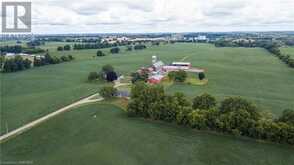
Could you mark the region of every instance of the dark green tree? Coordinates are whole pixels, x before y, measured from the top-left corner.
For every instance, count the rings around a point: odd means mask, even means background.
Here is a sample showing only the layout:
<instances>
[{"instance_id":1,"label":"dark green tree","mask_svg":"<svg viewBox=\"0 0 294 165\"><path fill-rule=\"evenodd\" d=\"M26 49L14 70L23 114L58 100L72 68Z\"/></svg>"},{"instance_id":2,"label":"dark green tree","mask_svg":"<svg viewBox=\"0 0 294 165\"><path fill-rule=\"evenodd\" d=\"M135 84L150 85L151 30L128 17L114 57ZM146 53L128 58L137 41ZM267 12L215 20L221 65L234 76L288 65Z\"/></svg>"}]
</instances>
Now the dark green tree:
<instances>
[{"instance_id":1,"label":"dark green tree","mask_svg":"<svg viewBox=\"0 0 294 165\"><path fill-rule=\"evenodd\" d=\"M101 88L99 92L99 93L103 98L108 99L115 97L117 94L117 89L112 86L105 86Z\"/></svg>"},{"instance_id":2,"label":"dark green tree","mask_svg":"<svg viewBox=\"0 0 294 165\"><path fill-rule=\"evenodd\" d=\"M216 103L216 99L212 96L206 93L203 94L194 98L193 101L193 109L207 110L215 107L217 102Z\"/></svg>"},{"instance_id":3,"label":"dark green tree","mask_svg":"<svg viewBox=\"0 0 294 165\"><path fill-rule=\"evenodd\" d=\"M105 54L100 50L98 50L96 54L98 57L105 56Z\"/></svg>"},{"instance_id":4,"label":"dark green tree","mask_svg":"<svg viewBox=\"0 0 294 165\"><path fill-rule=\"evenodd\" d=\"M200 72L198 75L199 80L201 80L205 79L205 75L204 72Z\"/></svg>"}]
</instances>

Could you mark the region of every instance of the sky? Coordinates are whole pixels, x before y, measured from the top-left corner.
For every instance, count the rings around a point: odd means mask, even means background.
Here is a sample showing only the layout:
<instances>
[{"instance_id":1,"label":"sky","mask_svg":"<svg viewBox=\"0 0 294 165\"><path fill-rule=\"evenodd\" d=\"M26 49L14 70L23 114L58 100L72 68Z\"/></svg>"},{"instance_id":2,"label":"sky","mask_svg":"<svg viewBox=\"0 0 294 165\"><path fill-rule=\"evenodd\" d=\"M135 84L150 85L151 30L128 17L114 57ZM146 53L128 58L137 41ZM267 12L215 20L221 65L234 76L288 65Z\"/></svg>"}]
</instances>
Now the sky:
<instances>
[{"instance_id":1,"label":"sky","mask_svg":"<svg viewBox=\"0 0 294 165\"><path fill-rule=\"evenodd\" d=\"M46 34L69 33L146 33L169 32L219 32L242 31L294 31L294 0L30 0L32 3L32 33ZM16 0L20 2L26 0ZM12 0L2 0L5 1L14 1Z\"/></svg>"}]
</instances>

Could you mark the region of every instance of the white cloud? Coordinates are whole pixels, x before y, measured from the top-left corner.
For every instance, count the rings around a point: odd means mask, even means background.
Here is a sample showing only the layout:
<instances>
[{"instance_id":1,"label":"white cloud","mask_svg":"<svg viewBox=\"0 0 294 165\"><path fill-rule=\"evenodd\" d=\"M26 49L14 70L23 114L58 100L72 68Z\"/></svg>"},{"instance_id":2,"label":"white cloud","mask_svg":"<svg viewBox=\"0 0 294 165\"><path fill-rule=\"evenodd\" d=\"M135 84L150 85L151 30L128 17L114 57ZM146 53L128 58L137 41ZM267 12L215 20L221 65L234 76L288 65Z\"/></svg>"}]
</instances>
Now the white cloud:
<instances>
[{"instance_id":1,"label":"white cloud","mask_svg":"<svg viewBox=\"0 0 294 165\"><path fill-rule=\"evenodd\" d=\"M184 0L93 0L31 0L33 7L33 33L61 33L90 32L94 33L113 32L174 32L197 31L220 31L253 30L294 30L294 0Z\"/></svg>"}]
</instances>

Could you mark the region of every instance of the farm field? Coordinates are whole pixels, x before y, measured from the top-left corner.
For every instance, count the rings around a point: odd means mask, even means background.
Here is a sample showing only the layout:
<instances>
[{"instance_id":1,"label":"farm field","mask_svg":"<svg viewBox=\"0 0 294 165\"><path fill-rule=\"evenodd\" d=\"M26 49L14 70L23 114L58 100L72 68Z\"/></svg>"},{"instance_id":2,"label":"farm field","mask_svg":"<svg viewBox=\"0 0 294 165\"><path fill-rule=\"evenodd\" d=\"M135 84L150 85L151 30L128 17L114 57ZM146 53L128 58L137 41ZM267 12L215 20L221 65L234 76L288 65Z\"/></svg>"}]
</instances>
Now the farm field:
<instances>
[{"instance_id":1,"label":"farm field","mask_svg":"<svg viewBox=\"0 0 294 165\"><path fill-rule=\"evenodd\" d=\"M105 103L97 103L77 108L73 110L56 117L9 141L1 144L2 149L1 158L2 162L9 161L27 161L34 164L53 165L108 164L123 164L127 165L150 164L172 164L219 165L237 164L242 165L290 165L294 163L293 147L266 143L261 143L245 138L243 139L217 134L201 132L167 123L157 122L134 118L128 118L123 110L113 105Z\"/></svg>"},{"instance_id":2,"label":"farm field","mask_svg":"<svg viewBox=\"0 0 294 165\"><path fill-rule=\"evenodd\" d=\"M294 47L284 47L282 48L281 49L281 50L283 54L287 54L291 56L293 59L294 57Z\"/></svg>"},{"instance_id":3,"label":"farm field","mask_svg":"<svg viewBox=\"0 0 294 165\"><path fill-rule=\"evenodd\" d=\"M279 115L285 108L294 108L294 70L281 63L278 59L263 49L255 48L216 48L212 45L206 44L173 44L150 47L148 49L141 51L126 52L122 46L122 53L115 55L109 55L109 49L102 50L109 56L94 58L97 50L76 50L57 52L55 47L60 44L54 42L43 46L49 49L51 55L71 54L77 59L72 62L55 65L45 66L15 73L3 74L0 75L2 88L1 93L2 104L1 113L1 134L18 127L75 101L84 96L97 92L104 83L87 83L86 81L89 71L98 71L105 64L109 64L113 65L116 71L122 74L127 75L141 67L150 65L151 61L151 56L156 55L167 64L173 61L178 61L186 57L186 61L192 62L194 67L201 67L206 69L206 75L209 80L207 85L203 86L196 86L175 84L167 88L168 93L179 92L183 92L191 98L204 92L210 93L215 96L220 100L227 96L242 96L256 103L261 109L273 112L275 115Z\"/></svg>"}]
</instances>

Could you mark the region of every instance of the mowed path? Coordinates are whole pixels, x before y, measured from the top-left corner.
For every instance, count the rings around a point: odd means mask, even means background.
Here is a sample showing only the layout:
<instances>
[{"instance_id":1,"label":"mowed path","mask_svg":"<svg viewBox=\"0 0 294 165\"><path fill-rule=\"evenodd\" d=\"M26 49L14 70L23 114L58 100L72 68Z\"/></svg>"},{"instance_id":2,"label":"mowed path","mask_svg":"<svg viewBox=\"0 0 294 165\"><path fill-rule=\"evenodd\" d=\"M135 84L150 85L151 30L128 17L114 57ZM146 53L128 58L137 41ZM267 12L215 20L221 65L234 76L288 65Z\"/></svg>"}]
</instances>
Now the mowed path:
<instances>
[{"instance_id":1,"label":"mowed path","mask_svg":"<svg viewBox=\"0 0 294 165\"><path fill-rule=\"evenodd\" d=\"M92 99L98 96L100 95L97 93L90 96L73 103L62 108L61 108L54 112L40 118L25 125L8 133L1 136L0 137L0 143L1 143L6 140L7 140L11 137L17 136L18 135L24 132L41 123L64 112L69 110L72 108L83 104L96 102L104 100L102 99L104 98Z\"/></svg>"},{"instance_id":2,"label":"mowed path","mask_svg":"<svg viewBox=\"0 0 294 165\"><path fill-rule=\"evenodd\" d=\"M101 97L97 99L92 99L100 95L97 93L95 94L94 94L85 98L71 104L59 109L56 111L40 118L25 125L8 133L1 136L0 137L0 143L5 142L3 141L10 139L8 138L16 136L24 132L41 123L64 112L69 110L74 107L82 105L88 103L98 102L103 100L105 99ZM129 83L115 83L114 88L117 88L121 86L129 85Z\"/></svg>"}]
</instances>

